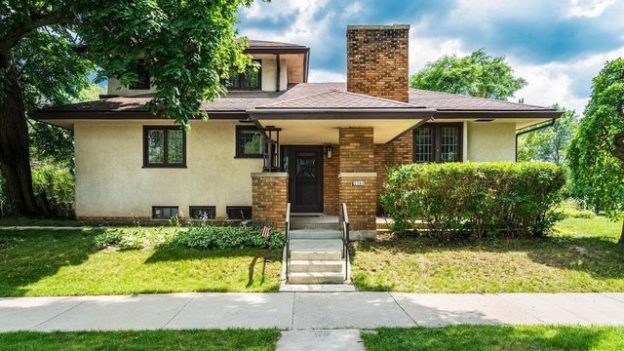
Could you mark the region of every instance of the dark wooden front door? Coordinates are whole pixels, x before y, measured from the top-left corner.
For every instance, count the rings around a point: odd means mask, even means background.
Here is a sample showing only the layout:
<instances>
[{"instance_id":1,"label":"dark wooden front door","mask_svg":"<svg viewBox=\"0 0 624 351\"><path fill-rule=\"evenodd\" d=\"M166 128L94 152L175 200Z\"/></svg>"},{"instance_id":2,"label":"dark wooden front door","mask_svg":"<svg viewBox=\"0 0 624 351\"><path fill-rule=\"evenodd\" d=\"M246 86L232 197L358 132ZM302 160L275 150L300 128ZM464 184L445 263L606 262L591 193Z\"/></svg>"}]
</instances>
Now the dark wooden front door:
<instances>
[{"instance_id":1,"label":"dark wooden front door","mask_svg":"<svg viewBox=\"0 0 624 351\"><path fill-rule=\"evenodd\" d=\"M323 208L323 202L322 181L323 175L322 171L323 151L321 146L285 146L284 151L285 161L284 165L289 174L289 200L291 204L291 210L294 212L322 212Z\"/></svg>"}]
</instances>

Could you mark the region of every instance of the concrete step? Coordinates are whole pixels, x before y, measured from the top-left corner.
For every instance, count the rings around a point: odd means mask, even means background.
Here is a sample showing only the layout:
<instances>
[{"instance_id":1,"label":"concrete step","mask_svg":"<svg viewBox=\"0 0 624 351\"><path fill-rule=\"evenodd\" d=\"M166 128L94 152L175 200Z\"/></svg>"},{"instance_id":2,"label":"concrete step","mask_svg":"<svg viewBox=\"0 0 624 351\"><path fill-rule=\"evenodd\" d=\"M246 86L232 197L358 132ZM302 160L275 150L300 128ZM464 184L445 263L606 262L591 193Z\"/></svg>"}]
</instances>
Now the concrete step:
<instances>
[{"instance_id":1,"label":"concrete step","mask_svg":"<svg viewBox=\"0 0 624 351\"><path fill-rule=\"evenodd\" d=\"M343 248L343 242L339 239L316 240L310 239L292 239L290 242L290 256L291 260L338 260L342 258Z\"/></svg>"},{"instance_id":2,"label":"concrete step","mask_svg":"<svg viewBox=\"0 0 624 351\"><path fill-rule=\"evenodd\" d=\"M289 274L288 281L289 284L344 284L344 273L324 272L294 272Z\"/></svg>"},{"instance_id":3,"label":"concrete step","mask_svg":"<svg viewBox=\"0 0 624 351\"><path fill-rule=\"evenodd\" d=\"M290 226L291 230L304 229L327 230L339 230L340 226L337 222L312 222L292 220Z\"/></svg>"},{"instance_id":4,"label":"concrete step","mask_svg":"<svg viewBox=\"0 0 624 351\"><path fill-rule=\"evenodd\" d=\"M345 263L344 260L290 260L289 271L293 273L296 272L328 272L339 273L344 271L344 267Z\"/></svg>"},{"instance_id":5,"label":"concrete step","mask_svg":"<svg viewBox=\"0 0 624 351\"><path fill-rule=\"evenodd\" d=\"M341 239L342 235L340 231L336 230L320 229L300 229L296 230L291 230L289 233L289 237L292 239Z\"/></svg>"}]
</instances>

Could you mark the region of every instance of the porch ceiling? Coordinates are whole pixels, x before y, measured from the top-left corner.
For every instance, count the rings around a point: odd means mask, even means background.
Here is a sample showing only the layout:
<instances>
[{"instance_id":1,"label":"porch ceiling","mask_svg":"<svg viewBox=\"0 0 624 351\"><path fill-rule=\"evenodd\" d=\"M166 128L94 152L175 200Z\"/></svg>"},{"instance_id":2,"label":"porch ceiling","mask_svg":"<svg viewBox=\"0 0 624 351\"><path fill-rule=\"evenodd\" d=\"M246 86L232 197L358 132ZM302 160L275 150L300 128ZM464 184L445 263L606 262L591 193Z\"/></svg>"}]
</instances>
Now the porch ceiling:
<instances>
[{"instance_id":1,"label":"porch ceiling","mask_svg":"<svg viewBox=\"0 0 624 351\"><path fill-rule=\"evenodd\" d=\"M324 120L292 120L258 119L257 122L264 128L271 126L281 129L280 136L280 144L285 145L308 145L335 144L339 144L339 128L374 127L374 143L379 144L387 143L397 136L413 127L426 118L416 118L414 119L382 119L332 120L328 119Z\"/></svg>"}]
</instances>

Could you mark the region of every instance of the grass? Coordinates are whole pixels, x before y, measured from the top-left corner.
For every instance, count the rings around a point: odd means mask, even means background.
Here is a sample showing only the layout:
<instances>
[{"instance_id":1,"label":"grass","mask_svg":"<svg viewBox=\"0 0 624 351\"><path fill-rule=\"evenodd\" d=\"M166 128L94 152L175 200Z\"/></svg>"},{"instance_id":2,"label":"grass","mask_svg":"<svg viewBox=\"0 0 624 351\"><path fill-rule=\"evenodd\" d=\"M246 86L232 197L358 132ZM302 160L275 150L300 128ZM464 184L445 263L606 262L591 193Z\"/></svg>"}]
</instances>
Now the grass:
<instances>
[{"instance_id":1,"label":"grass","mask_svg":"<svg viewBox=\"0 0 624 351\"><path fill-rule=\"evenodd\" d=\"M624 327L569 327L547 326L473 326L461 325L441 328L411 328L407 329L391 328L384 328L372 333L363 331L362 336L366 349L370 351L384 350L401 351L435 350L490 351L561 351L565 350L584 351L618 351L624 349Z\"/></svg>"},{"instance_id":2,"label":"grass","mask_svg":"<svg viewBox=\"0 0 624 351\"><path fill-rule=\"evenodd\" d=\"M0 350L14 351L29 350L69 350L73 351L86 350L205 350L224 351L233 350L265 351L274 350L280 334L278 330L251 330L232 329L226 330L149 331L97 332L55 332L51 333L29 332L17 332L0 334Z\"/></svg>"},{"instance_id":3,"label":"grass","mask_svg":"<svg viewBox=\"0 0 624 351\"><path fill-rule=\"evenodd\" d=\"M0 231L0 296L44 296L126 294L204 291L276 291L279 287L281 268L281 251L256 249L218 250L211 251L169 246L136 250L125 250L99 249L94 242L94 237L104 229L85 229L81 231L72 230L62 231L36 230L32 231Z\"/></svg>"},{"instance_id":4,"label":"grass","mask_svg":"<svg viewBox=\"0 0 624 351\"><path fill-rule=\"evenodd\" d=\"M353 259L353 282L359 290L450 293L541 292L577 292L624 291L624 246L616 244L622 225L599 216L588 219L582 218L568 218L558 223L556 235L542 239L496 239L463 241L459 240L447 241L423 237L389 236L375 242L356 243Z\"/></svg>"}]
</instances>

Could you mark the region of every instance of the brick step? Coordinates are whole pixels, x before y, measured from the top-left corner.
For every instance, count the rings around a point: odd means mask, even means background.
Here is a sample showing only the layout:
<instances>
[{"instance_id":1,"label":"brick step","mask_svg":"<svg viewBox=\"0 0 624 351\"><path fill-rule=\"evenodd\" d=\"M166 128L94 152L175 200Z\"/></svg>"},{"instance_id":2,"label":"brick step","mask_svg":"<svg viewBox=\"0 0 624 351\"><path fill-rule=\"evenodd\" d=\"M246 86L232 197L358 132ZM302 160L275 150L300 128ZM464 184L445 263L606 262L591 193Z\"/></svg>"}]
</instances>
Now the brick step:
<instances>
[{"instance_id":1,"label":"brick step","mask_svg":"<svg viewBox=\"0 0 624 351\"><path fill-rule=\"evenodd\" d=\"M298 272L296 273L290 273L288 279L288 284L344 284L344 273L322 272Z\"/></svg>"},{"instance_id":2,"label":"brick step","mask_svg":"<svg viewBox=\"0 0 624 351\"><path fill-rule=\"evenodd\" d=\"M342 235L340 231L336 230L318 229L315 230L311 229L301 229L297 230L291 230L289 233L289 238L294 239L341 239Z\"/></svg>"},{"instance_id":3,"label":"brick step","mask_svg":"<svg viewBox=\"0 0 624 351\"><path fill-rule=\"evenodd\" d=\"M289 271L292 272L326 272L339 273L344 271L344 260L290 260Z\"/></svg>"}]
</instances>

